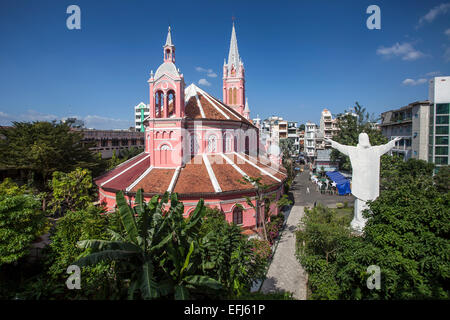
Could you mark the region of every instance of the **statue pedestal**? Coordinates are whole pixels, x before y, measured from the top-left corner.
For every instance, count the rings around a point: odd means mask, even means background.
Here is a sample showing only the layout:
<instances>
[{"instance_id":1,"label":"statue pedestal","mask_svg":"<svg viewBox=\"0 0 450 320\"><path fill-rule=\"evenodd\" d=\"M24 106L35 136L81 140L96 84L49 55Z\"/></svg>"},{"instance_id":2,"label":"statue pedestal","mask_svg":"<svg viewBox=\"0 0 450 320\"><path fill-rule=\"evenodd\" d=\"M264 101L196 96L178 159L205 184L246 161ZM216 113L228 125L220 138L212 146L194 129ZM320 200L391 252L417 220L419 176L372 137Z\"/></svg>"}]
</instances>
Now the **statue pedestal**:
<instances>
[{"instance_id":1,"label":"statue pedestal","mask_svg":"<svg viewBox=\"0 0 450 320\"><path fill-rule=\"evenodd\" d=\"M362 215L362 211L369 208L366 202L360 199L356 198L354 205L354 217L352 221L351 222L351 227L357 231L362 232L364 228L367 221Z\"/></svg>"}]
</instances>

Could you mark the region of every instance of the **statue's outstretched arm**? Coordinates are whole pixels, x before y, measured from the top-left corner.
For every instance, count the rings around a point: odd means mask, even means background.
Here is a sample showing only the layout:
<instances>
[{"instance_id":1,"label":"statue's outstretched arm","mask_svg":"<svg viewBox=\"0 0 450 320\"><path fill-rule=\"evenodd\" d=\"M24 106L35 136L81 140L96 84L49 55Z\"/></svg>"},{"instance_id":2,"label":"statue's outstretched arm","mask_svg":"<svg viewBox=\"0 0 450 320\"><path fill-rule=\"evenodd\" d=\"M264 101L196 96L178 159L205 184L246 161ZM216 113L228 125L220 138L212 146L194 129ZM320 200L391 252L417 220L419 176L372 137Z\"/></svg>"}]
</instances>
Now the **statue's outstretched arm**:
<instances>
[{"instance_id":1,"label":"statue's outstretched arm","mask_svg":"<svg viewBox=\"0 0 450 320\"><path fill-rule=\"evenodd\" d=\"M386 144L378 146L377 147L380 156L386 153L392 149L395 145L396 142L402 139L401 137L397 137L390 141Z\"/></svg>"},{"instance_id":2,"label":"statue's outstretched arm","mask_svg":"<svg viewBox=\"0 0 450 320\"><path fill-rule=\"evenodd\" d=\"M343 145L336 142L330 139L326 138L324 140L329 143L331 143L332 148L334 148L341 152L342 153L348 156L349 154L349 146Z\"/></svg>"}]
</instances>

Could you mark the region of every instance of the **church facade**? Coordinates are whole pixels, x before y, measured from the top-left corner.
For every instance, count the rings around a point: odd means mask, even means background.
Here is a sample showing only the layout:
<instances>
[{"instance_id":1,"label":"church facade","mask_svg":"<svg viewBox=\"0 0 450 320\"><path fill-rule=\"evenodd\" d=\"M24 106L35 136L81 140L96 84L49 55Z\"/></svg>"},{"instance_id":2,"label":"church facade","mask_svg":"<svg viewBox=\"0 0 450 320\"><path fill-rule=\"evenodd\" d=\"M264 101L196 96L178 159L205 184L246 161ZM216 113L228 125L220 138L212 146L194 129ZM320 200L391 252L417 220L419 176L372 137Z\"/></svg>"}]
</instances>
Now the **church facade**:
<instances>
[{"instance_id":1,"label":"church facade","mask_svg":"<svg viewBox=\"0 0 450 320\"><path fill-rule=\"evenodd\" d=\"M145 151L103 175L95 179L99 192L99 199L111 212L115 207L115 193L121 189L132 204L136 191L142 188L147 201L155 194L177 192L179 200L183 201L185 209L184 216L188 217L200 199L204 199L205 205L218 208L223 212L227 220L242 226L249 234L261 227L262 216L258 216L253 208L246 203L248 196L256 206L256 185L244 181L244 177L251 178L259 178L261 183L267 186L264 192L275 200L279 199L283 192L283 185L287 176L285 169L270 162L264 155L264 148L259 148L259 130L250 119L250 112L245 94L245 78L244 65L239 55L235 29L233 24L228 60L223 63L223 100L214 97L194 84L185 87L184 77L175 64L175 47L173 43L170 26L163 50L163 62L155 72L151 71L149 81L149 103L150 115L144 120L145 134ZM277 214L277 207L274 200L271 205L271 214ZM261 215L264 211L264 204L259 204Z\"/></svg>"}]
</instances>

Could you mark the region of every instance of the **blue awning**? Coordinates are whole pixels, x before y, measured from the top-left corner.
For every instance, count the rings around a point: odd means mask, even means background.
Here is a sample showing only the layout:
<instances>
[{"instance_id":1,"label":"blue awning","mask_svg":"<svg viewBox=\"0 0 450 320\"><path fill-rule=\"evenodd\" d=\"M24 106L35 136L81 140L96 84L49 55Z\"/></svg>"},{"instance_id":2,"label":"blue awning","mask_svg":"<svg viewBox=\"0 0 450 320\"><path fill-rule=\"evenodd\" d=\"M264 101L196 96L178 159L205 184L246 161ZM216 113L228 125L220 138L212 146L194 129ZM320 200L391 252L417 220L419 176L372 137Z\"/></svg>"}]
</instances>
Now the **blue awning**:
<instances>
[{"instance_id":1,"label":"blue awning","mask_svg":"<svg viewBox=\"0 0 450 320\"><path fill-rule=\"evenodd\" d=\"M336 171L329 171L331 172L326 172L326 174L330 179L336 183L336 185L339 195L343 195L351 193L350 184L350 183L340 172Z\"/></svg>"}]
</instances>

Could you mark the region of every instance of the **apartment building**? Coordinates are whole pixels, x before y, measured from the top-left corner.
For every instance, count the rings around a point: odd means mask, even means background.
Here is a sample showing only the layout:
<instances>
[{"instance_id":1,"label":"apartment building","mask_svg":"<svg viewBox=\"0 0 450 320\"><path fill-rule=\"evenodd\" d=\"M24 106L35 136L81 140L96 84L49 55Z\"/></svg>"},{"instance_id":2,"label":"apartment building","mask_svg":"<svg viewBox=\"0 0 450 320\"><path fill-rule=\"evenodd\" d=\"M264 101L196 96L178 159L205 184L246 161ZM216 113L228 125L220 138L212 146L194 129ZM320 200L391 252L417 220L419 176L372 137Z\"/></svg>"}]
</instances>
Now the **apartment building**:
<instances>
[{"instance_id":1,"label":"apartment building","mask_svg":"<svg viewBox=\"0 0 450 320\"><path fill-rule=\"evenodd\" d=\"M144 127L143 123L144 119L150 115L150 111L149 106L142 102L139 103L139 104L134 107L135 119L134 117L135 126L135 130L137 131L144 132Z\"/></svg>"},{"instance_id":2,"label":"apartment building","mask_svg":"<svg viewBox=\"0 0 450 320\"><path fill-rule=\"evenodd\" d=\"M306 155L310 158L316 157L315 156L316 152L316 141L317 125L314 123L308 121L305 125L304 143L304 147Z\"/></svg>"},{"instance_id":3,"label":"apartment building","mask_svg":"<svg viewBox=\"0 0 450 320\"><path fill-rule=\"evenodd\" d=\"M401 108L387 111L381 114L381 122L380 126L382 134L390 140L396 137L401 137L402 139L396 143L395 147L391 151L392 154L396 154L401 156L406 160L410 158L419 159L427 161L428 159L428 138L429 134L428 130L430 102L426 100L424 101L417 101Z\"/></svg>"},{"instance_id":4,"label":"apartment building","mask_svg":"<svg viewBox=\"0 0 450 320\"><path fill-rule=\"evenodd\" d=\"M434 163L438 168L441 166L449 165L449 130L450 96L450 76L445 76L443 77L435 77L429 81L429 98L430 102L429 111L429 132L428 161Z\"/></svg>"},{"instance_id":5,"label":"apartment building","mask_svg":"<svg viewBox=\"0 0 450 320\"><path fill-rule=\"evenodd\" d=\"M323 139L326 138L332 139L336 134L338 130L338 126L337 119L333 119L332 115L330 111L326 109L324 109L321 114L319 129L319 136L318 134L319 141L317 141L317 145L318 145L320 149L330 149L332 144L324 142Z\"/></svg>"}]
</instances>

